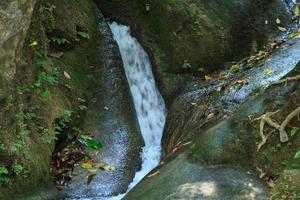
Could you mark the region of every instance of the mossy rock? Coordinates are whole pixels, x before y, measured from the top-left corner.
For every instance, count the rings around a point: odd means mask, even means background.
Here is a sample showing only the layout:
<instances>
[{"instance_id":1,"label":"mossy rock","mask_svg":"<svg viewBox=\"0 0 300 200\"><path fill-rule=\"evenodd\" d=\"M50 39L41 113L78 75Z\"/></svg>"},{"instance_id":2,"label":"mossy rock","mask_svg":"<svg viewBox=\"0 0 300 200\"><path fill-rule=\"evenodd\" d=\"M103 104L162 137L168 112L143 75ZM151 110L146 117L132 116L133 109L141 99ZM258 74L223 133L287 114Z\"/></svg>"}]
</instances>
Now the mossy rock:
<instances>
[{"instance_id":1,"label":"mossy rock","mask_svg":"<svg viewBox=\"0 0 300 200\"><path fill-rule=\"evenodd\" d=\"M148 1L144 0L130 1L118 0L109 2L102 0L95 1L105 16L120 23L130 25L133 33L139 40L149 53L160 88L169 103L179 92L180 87L192 78L191 74L200 74L199 70L205 73L222 68L222 64L226 61L231 61L251 53L262 48L263 46L277 31L276 19L280 18L284 26L288 20L288 16L286 5L281 1L277 0L273 1L265 0L247 1L243 0L231 1L224 1L216 0L208 1L156 0ZM183 65L185 60L192 66L188 69L184 69ZM266 20L270 21L268 25L264 24Z\"/></svg>"}]
</instances>

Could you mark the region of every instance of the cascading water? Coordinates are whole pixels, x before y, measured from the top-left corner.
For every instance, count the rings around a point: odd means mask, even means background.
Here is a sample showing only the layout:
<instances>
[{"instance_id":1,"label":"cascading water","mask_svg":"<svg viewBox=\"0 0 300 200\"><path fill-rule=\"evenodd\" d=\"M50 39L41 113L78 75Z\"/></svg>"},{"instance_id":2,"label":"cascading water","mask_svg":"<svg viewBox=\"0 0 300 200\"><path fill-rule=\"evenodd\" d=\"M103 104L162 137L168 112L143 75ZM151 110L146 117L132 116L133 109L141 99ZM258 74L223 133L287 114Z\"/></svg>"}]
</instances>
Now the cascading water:
<instances>
[{"instance_id":1,"label":"cascading water","mask_svg":"<svg viewBox=\"0 0 300 200\"><path fill-rule=\"evenodd\" d=\"M114 21L110 26L113 36L119 47L123 61L127 79L130 87L141 131L145 144L141 155L142 159L142 163L141 170L135 174L134 181L128 186L128 191L132 189L143 177L159 164L161 153L161 141L166 115L166 110L163 98L156 87L154 77L152 71L150 62L147 54L137 40L130 35L130 28L126 26L117 24ZM126 194L122 194L112 199L120 199Z\"/></svg>"}]
</instances>

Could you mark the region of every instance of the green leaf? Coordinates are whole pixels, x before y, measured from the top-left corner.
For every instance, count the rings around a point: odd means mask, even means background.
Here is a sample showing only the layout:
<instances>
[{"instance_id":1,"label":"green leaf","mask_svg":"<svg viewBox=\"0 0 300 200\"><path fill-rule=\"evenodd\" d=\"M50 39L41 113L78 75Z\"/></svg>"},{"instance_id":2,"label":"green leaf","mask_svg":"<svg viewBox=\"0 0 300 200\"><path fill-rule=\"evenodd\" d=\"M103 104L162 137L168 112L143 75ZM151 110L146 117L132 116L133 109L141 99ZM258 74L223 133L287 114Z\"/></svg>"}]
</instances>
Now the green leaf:
<instances>
[{"instance_id":1,"label":"green leaf","mask_svg":"<svg viewBox=\"0 0 300 200\"><path fill-rule=\"evenodd\" d=\"M265 68L265 73L268 75L272 73L272 69L268 68L266 70Z\"/></svg>"},{"instance_id":2,"label":"green leaf","mask_svg":"<svg viewBox=\"0 0 300 200\"><path fill-rule=\"evenodd\" d=\"M4 174L8 174L9 173L6 167L0 167L0 175Z\"/></svg>"},{"instance_id":3,"label":"green leaf","mask_svg":"<svg viewBox=\"0 0 300 200\"><path fill-rule=\"evenodd\" d=\"M232 74L233 73L238 73L241 69L240 65L238 64L234 65L233 65L230 70Z\"/></svg>"},{"instance_id":4,"label":"green leaf","mask_svg":"<svg viewBox=\"0 0 300 200\"><path fill-rule=\"evenodd\" d=\"M298 133L300 129L299 127L293 127L291 131L290 130L289 134L291 137Z\"/></svg>"},{"instance_id":5,"label":"green leaf","mask_svg":"<svg viewBox=\"0 0 300 200\"><path fill-rule=\"evenodd\" d=\"M296 159L300 159L300 149L295 155L294 159L295 158Z\"/></svg>"},{"instance_id":6,"label":"green leaf","mask_svg":"<svg viewBox=\"0 0 300 200\"><path fill-rule=\"evenodd\" d=\"M78 35L85 39L90 39L90 37L88 33L86 32L78 32Z\"/></svg>"},{"instance_id":7,"label":"green leaf","mask_svg":"<svg viewBox=\"0 0 300 200\"><path fill-rule=\"evenodd\" d=\"M87 147L91 149L100 150L104 147L103 146L102 144L98 142L94 139L89 136L85 135L81 135L80 140L80 142L84 144Z\"/></svg>"}]
</instances>

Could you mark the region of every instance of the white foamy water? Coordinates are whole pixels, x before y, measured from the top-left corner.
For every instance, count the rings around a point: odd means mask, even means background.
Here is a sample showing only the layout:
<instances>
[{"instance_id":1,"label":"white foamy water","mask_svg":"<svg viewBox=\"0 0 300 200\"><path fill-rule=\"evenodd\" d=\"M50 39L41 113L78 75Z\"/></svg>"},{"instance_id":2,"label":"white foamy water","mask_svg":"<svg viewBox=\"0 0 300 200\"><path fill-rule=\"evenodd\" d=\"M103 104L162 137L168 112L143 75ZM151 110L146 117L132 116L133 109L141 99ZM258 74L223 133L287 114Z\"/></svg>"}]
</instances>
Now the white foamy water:
<instances>
[{"instance_id":1,"label":"white foamy water","mask_svg":"<svg viewBox=\"0 0 300 200\"><path fill-rule=\"evenodd\" d=\"M140 180L159 164L161 153L161 141L166 115L166 110L164 101L156 86L148 55L136 39L130 35L130 28L113 22L109 25L113 34L113 36L119 47L123 61L127 79L129 84L135 107L141 132L145 143L145 145L141 154L142 162L141 170L135 174L134 180L129 186L127 192L131 190ZM122 194L118 196L109 199L120 199L126 194Z\"/></svg>"}]
</instances>

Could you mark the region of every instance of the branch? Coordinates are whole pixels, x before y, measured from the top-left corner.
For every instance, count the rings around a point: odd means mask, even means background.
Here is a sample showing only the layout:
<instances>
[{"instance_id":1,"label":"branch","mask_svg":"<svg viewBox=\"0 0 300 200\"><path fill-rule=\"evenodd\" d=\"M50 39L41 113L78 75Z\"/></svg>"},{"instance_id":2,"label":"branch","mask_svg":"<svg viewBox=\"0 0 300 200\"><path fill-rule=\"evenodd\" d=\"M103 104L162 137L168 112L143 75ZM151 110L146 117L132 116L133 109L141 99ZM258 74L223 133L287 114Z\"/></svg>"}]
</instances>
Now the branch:
<instances>
[{"instance_id":1,"label":"branch","mask_svg":"<svg viewBox=\"0 0 300 200\"><path fill-rule=\"evenodd\" d=\"M290 113L282 123L279 128L280 136L280 141L283 142L287 142L288 140L288 136L286 131L285 130L286 127L291 120L296 116L300 117L299 116L300 112L300 107L298 107L298 108L294 110L294 111Z\"/></svg>"},{"instance_id":2,"label":"branch","mask_svg":"<svg viewBox=\"0 0 300 200\"><path fill-rule=\"evenodd\" d=\"M290 81L295 81L300 80L300 75L299 75L292 77L288 77L284 79L277 81L274 82L269 85L269 86L273 85L277 85L280 84L285 83L286 86L289 80Z\"/></svg>"}]
</instances>

